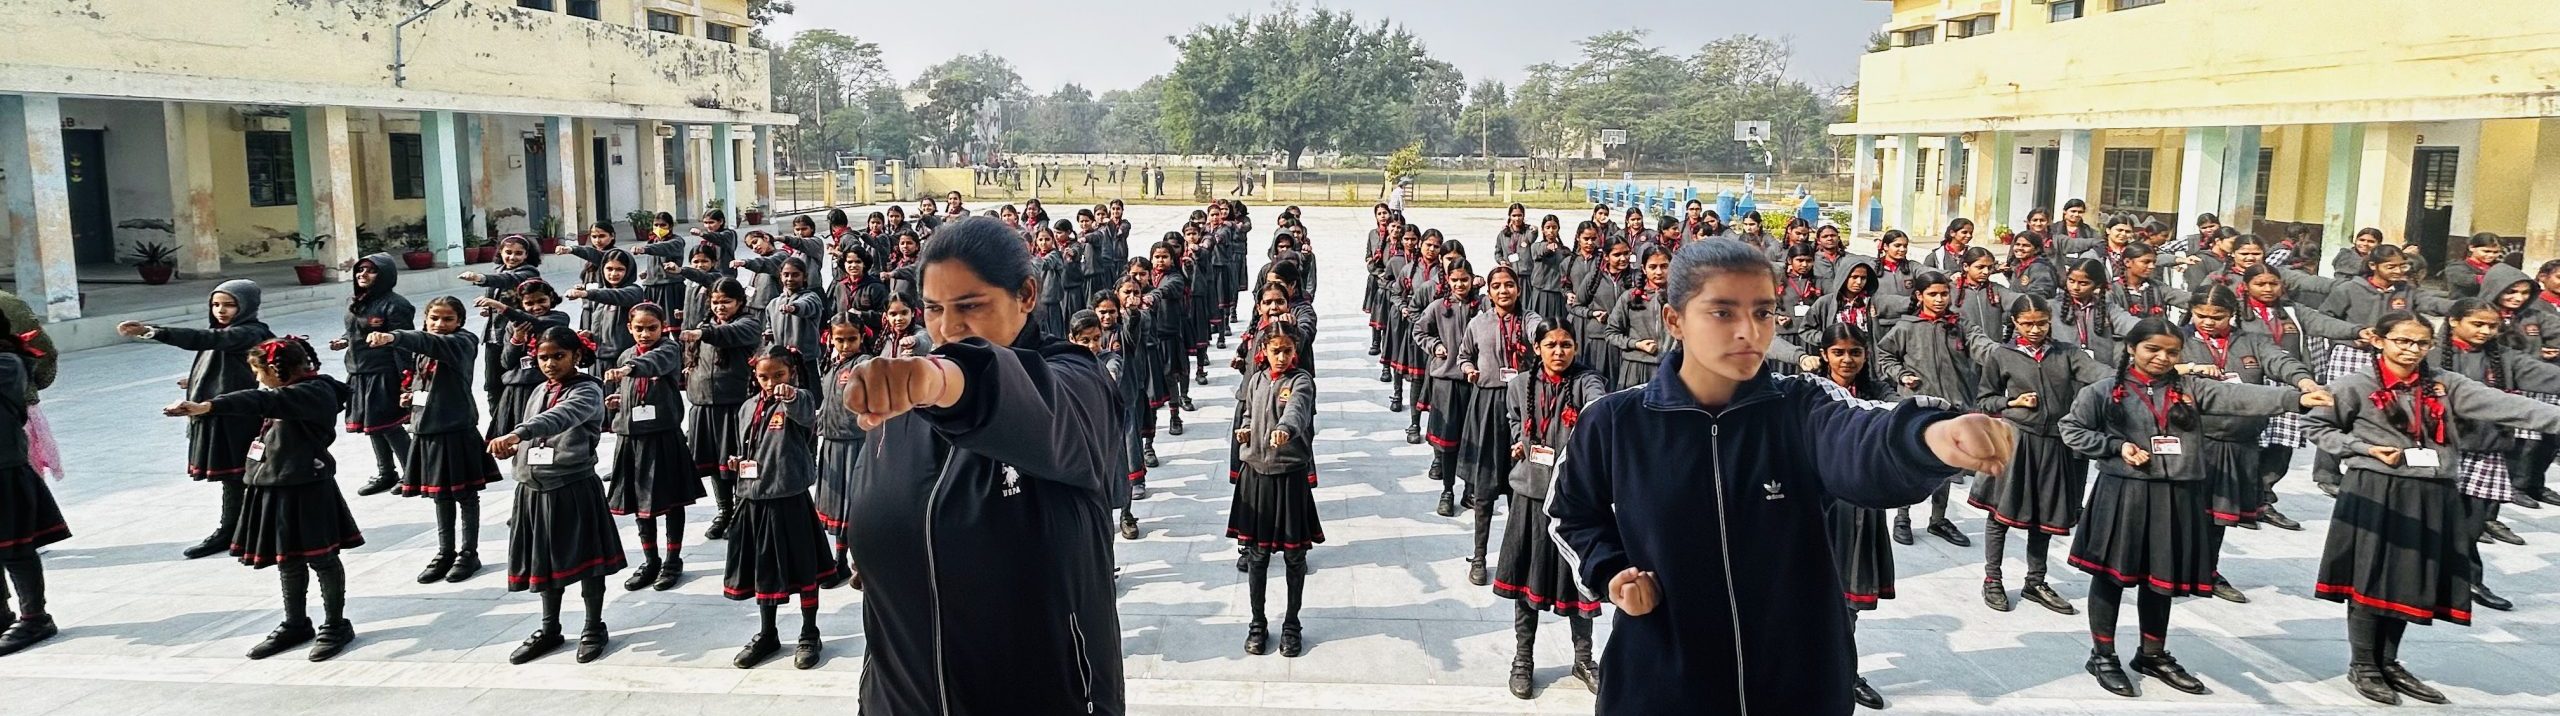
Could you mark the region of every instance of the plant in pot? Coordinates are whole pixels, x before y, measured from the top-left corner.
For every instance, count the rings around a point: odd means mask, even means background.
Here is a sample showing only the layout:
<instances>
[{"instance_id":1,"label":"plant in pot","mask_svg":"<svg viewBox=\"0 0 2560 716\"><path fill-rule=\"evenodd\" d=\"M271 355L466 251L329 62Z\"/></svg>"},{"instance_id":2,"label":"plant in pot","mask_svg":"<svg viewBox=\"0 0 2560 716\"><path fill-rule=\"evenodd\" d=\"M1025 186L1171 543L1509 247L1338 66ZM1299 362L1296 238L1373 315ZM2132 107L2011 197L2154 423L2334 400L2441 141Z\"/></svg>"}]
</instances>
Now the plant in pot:
<instances>
[{"instance_id":1,"label":"plant in pot","mask_svg":"<svg viewBox=\"0 0 2560 716\"><path fill-rule=\"evenodd\" d=\"M166 244L151 242L136 244L133 250L133 257L140 275L146 285L162 285L170 282L175 270L176 249Z\"/></svg>"},{"instance_id":2,"label":"plant in pot","mask_svg":"<svg viewBox=\"0 0 2560 716\"><path fill-rule=\"evenodd\" d=\"M477 264L493 262L495 255L495 249L491 239L486 235L474 233L465 236L465 263L470 264Z\"/></svg>"},{"instance_id":3,"label":"plant in pot","mask_svg":"<svg viewBox=\"0 0 2560 716\"><path fill-rule=\"evenodd\" d=\"M550 254L556 251L562 239L562 222L558 216L546 216L537 228L537 235L543 254Z\"/></svg>"},{"instance_id":4,"label":"plant in pot","mask_svg":"<svg viewBox=\"0 0 2560 716\"><path fill-rule=\"evenodd\" d=\"M633 237L644 238L648 235L649 228L655 220L655 212L635 209L626 213L626 222Z\"/></svg>"},{"instance_id":5,"label":"plant in pot","mask_svg":"<svg viewBox=\"0 0 2560 716\"><path fill-rule=\"evenodd\" d=\"M742 225L761 225L765 223L766 207L760 204L748 204L741 208L742 220Z\"/></svg>"},{"instance_id":6,"label":"plant in pot","mask_svg":"<svg viewBox=\"0 0 2560 716\"><path fill-rule=\"evenodd\" d=\"M296 248L299 258L298 263L294 266L298 282L302 285L317 285L326 281L326 266L320 261L320 252L331 236L325 234L308 237L304 237L299 231L294 232L282 232L281 237L292 242Z\"/></svg>"},{"instance_id":7,"label":"plant in pot","mask_svg":"<svg viewBox=\"0 0 2560 716\"><path fill-rule=\"evenodd\" d=\"M401 255L405 268L414 272L433 268L435 256L429 249L428 237L421 235L413 235L403 240L404 251Z\"/></svg>"}]
</instances>

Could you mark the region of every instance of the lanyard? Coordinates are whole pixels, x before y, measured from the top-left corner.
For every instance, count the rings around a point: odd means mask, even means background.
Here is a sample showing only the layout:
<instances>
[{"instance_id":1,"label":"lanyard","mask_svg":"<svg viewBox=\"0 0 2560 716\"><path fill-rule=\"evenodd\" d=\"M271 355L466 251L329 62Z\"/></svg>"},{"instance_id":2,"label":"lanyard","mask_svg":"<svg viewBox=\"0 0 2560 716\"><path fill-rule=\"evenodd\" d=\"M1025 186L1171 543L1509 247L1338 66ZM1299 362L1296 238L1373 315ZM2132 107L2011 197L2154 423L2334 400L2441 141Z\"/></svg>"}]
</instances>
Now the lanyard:
<instances>
[{"instance_id":1,"label":"lanyard","mask_svg":"<svg viewBox=\"0 0 2560 716\"><path fill-rule=\"evenodd\" d=\"M2212 336L2203 334L2200 330L2197 334L2199 339L2212 355L2216 366L2226 368L2228 367L2228 355L2233 338L2226 334L2218 344Z\"/></svg>"},{"instance_id":2,"label":"lanyard","mask_svg":"<svg viewBox=\"0 0 2560 716\"><path fill-rule=\"evenodd\" d=\"M1537 380L1533 380L1530 386L1535 412L1530 419L1529 439L1534 445L1547 445L1549 436L1548 430L1559 417L1558 413L1564 396L1563 384L1560 377L1553 388L1541 392L1540 387L1549 384L1545 376L1541 375ZM1542 396L1540 392L1548 393Z\"/></svg>"},{"instance_id":3,"label":"lanyard","mask_svg":"<svg viewBox=\"0 0 2560 716\"><path fill-rule=\"evenodd\" d=\"M2174 390L2165 391L2161 400L2154 402L2149 393L2150 384L2136 383L2141 389L2134 391L2137 397L2141 398L2147 409L2153 414L2158 431L2166 433L2169 423L2169 413L2175 402Z\"/></svg>"}]
</instances>

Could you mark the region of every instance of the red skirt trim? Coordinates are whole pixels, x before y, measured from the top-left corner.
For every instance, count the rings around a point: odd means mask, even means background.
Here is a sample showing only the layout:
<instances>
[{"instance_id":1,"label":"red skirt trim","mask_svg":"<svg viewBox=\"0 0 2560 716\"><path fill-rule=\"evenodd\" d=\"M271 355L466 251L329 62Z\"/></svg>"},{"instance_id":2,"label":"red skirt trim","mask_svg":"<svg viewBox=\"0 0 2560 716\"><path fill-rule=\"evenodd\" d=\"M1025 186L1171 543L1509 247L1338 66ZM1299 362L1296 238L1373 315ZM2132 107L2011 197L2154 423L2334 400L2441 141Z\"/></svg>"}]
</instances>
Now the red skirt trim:
<instances>
[{"instance_id":1,"label":"red skirt trim","mask_svg":"<svg viewBox=\"0 0 2560 716\"><path fill-rule=\"evenodd\" d=\"M621 554L613 554L595 558L576 566L556 572L548 576L535 575L519 577L511 575L508 580L511 586L518 586L538 590L567 576L609 564L618 567L627 563Z\"/></svg>"},{"instance_id":2,"label":"red skirt trim","mask_svg":"<svg viewBox=\"0 0 2560 716\"><path fill-rule=\"evenodd\" d=\"M366 426L354 421L345 422L345 431L351 433L361 433L368 434L402 426L410 421L410 415L404 414L393 421L385 424Z\"/></svg>"},{"instance_id":3,"label":"red skirt trim","mask_svg":"<svg viewBox=\"0 0 2560 716\"><path fill-rule=\"evenodd\" d=\"M2184 594L2212 592L2214 588L2211 584L2180 584L2149 575L2128 575L2109 567L2085 560L2077 556L2070 556L2067 561L2072 565L2085 570L2102 573L2111 577L2120 583L2144 583L2151 586L2174 591Z\"/></svg>"},{"instance_id":4,"label":"red skirt trim","mask_svg":"<svg viewBox=\"0 0 2560 716\"><path fill-rule=\"evenodd\" d=\"M232 548L232 554L250 566L261 566L281 564L288 558L312 558L336 553L352 544L362 544L362 537L360 532L341 539L337 543L305 551L283 554L248 554L240 551L242 547L235 543Z\"/></svg>"},{"instance_id":5,"label":"red skirt trim","mask_svg":"<svg viewBox=\"0 0 2560 716\"><path fill-rule=\"evenodd\" d=\"M50 527L33 532L22 538L13 540L0 541L0 548L8 548L30 543L44 537L58 533L67 532L67 523L59 523Z\"/></svg>"},{"instance_id":6,"label":"red skirt trim","mask_svg":"<svg viewBox=\"0 0 2560 716\"><path fill-rule=\"evenodd\" d=\"M2467 625L2471 623L2470 611L2447 609L2431 609L2397 603L2368 596L2359 592L2351 585L2315 583L2315 595L2335 601L2351 601L2358 605L2389 611L2421 619L2445 619L2458 624Z\"/></svg>"},{"instance_id":7,"label":"red skirt trim","mask_svg":"<svg viewBox=\"0 0 2560 716\"><path fill-rule=\"evenodd\" d=\"M2053 535L2070 535L2070 528L2058 527L2047 525L2029 523L2013 519L2000 513L1993 505L1967 497L1967 504L1984 511L1995 521L2009 527L2034 530Z\"/></svg>"},{"instance_id":8,"label":"red skirt trim","mask_svg":"<svg viewBox=\"0 0 2560 716\"><path fill-rule=\"evenodd\" d=\"M188 469L190 477L220 477L243 474L245 473L245 467L216 470L207 470L191 464Z\"/></svg>"},{"instance_id":9,"label":"red skirt trim","mask_svg":"<svg viewBox=\"0 0 2560 716\"><path fill-rule=\"evenodd\" d=\"M1493 587L1497 593L1508 593L1528 602L1534 607L1542 607L1553 605L1572 610L1597 614L1602 606L1601 602L1576 599L1564 599L1548 597L1524 586L1511 584L1498 580L1493 580Z\"/></svg>"}]
</instances>

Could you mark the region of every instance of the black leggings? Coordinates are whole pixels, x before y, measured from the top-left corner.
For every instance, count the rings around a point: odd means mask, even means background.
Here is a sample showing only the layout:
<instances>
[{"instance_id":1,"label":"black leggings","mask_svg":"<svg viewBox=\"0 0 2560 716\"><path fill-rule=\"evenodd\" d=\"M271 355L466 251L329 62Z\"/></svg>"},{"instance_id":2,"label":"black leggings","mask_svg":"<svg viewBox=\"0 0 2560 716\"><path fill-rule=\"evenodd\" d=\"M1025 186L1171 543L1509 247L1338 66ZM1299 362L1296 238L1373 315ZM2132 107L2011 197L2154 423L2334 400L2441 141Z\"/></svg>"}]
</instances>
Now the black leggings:
<instances>
[{"instance_id":1,"label":"black leggings","mask_svg":"<svg viewBox=\"0 0 2560 716\"><path fill-rule=\"evenodd\" d=\"M439 555L452 555L457 553L457 527L459 531L459 552L476 554L479 537L480 495L476 490L458 493L452 500L435 500Z\"/></svg>"},{"instance_id":2,"label":"black leggings","mask_svg":"<svg viewBox=\"0 0 2560 716\"><path fill-rule=\"evenodd\" d=\"M1288 601L1283 623L1292 626L1297 625L1307 570L1306 549L1280 551L1285 564L1285 577ZM1254 547L1248 554L1248 578L1250 605L1253 623L1265 623L1265 607L1267 591L1267 572L1273 551Z\"/></svg>"},{"instance_id":3,"label":"black leggings","mask_svg":"<svg viewBox=\"0 0 2560 716\"><path fill-rule=\"evenodd\" d=\"M2006 533L2012 529L2020 529L2026 533L2026 563L2028 567L2025 583L2031 585L2044 582L2047 574L2048 555L2052 534L2031 528L2013 528L1992 520L1986 526L1984 545L1986 561L1985 570L1985 582L1998 583L2002 581L2004 553L2007 540Z\"/></svg>"},{"instance_id":4,"label":"black leggings","mask_svg":"<svg viewBox=\"0 0 2560 716\"><path fill-rule=\"evenodd\" d=\"M801 639L810 640L818 638L820 633L817 626L818 604L818 594L814 591L799 594L799 605L802 617ZM777 615L779 604L759 604L760 630L759 635L768 640L777 640Z\"/></svg>"},{"instance_id":5,"label":"black leggings","mask_svg":"<svg viewBox=\"0 0 2560 716\"><path fill-rule=\"evenodd\" d=\"M2351 667L2380 667L2398 663L2399 648L2410 622L2364 607L2349 606L2348 627L2351 650Z\"/></svg>"},{"instance_id":6,"label":"black leggings","mask_svg":"<svg viewBox=\"0 0 2560 716\"><path fill-rule=\"evenodd\" d=\"M2119 611L2126 589L2102 578L2091 580L2089 619L2095 652L2113 654ZM2173 597L2147 588L2134 587L2139 593L2137 607L2142 653L2165 653L2165 642Z\"/></svg>"},{"instance_id":7,"label":"black leggings","mask_svg":"<svg viewBox=\"0 0 2560 716\"><path fill-rule=\"evenodd\" d=\"M1930 518L1932 523L1945 520L1951 487L1951 483L1942 483L1932 495L1931 500ZM1910 507L1897 508L1897 519L1905 523L1909 521Z\"/></svg>"},{"instance_id":8,"label":"black leggings","mask_svg":"<svg viewBox=\"0 0 2560 716\"><path fill-rule=\"evenodd\" d=\"M604 627L601 615L606 588L603 576L590 576L578 583L587 618L584 626L591 630ZM541 630L557 634L560 629L560 617L564 592L562 586L556 585L540 592L542 607Z\"/></svg>"},{"instance_id":9,"label":"black leggings","mask_svg":"<svg viewBox=\"0 0 2560 716\"><path fill-rule=\"evenodd\" d=\"M665 553L668 560L681 559L681 543L683 535L684 509L680 507L668 512L648 517L637 517L637 523L645 564L659 564L658 522L665 522Z\"/></svg>"},{"instance_id":10,"label":"black leggings","mask_svg":"<svg viewBox=\"0 0 2560 716\"><path fill-rule=\"evenodd\" d=\"M376 460L378 476L395 477L400 474L403 465L401 461L409 454L411 445L411 437L406 430L392 429L370 433L368 437Z\"/></svg>"},{"instance_id":11,"label":"black leggings","mask_svg":"<svg viewBox=\"0 0 2560 716\"><path fill-rule=\"evenodd\" d=\"M16 613L20 618L31 619L47 616L46 593L42 564L39 557L31 554L0 561L0 574L5 574L6 580L18 599L20 608ZM0 591L0 616L5 616L9 612L8 591Z\"/></svg>"},{"instance_id":12,"label":"black leggings","mask_svg":"<svg viewBox=\"0 0 2560 716\"><path fill-rule=\"evenodd\" d=\"M311 576L317 573L326 623L342 621L345 596L345 570L339 556L335 553L320 557L283 563L278 566L284 605L289 622L307 622L309 618L307 607L307 593Z\"/></svg>"}]
</instances>

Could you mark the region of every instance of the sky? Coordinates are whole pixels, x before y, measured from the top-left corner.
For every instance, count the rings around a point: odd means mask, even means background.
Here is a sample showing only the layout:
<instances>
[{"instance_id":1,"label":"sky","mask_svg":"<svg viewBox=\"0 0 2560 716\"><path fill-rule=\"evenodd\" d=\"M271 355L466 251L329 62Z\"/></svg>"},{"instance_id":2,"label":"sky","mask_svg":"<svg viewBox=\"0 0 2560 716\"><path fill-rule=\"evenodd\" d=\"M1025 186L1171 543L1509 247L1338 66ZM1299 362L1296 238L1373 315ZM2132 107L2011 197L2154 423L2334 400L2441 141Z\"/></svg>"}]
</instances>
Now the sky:
<instances>
[{"instance_id":1,"label":"sky","mask_svg":"<svg viewBox=\"0 0 2560 716\"><path fill-rule=\"evenodd\" d=\"M1079 83L1094 92L1130 88L1173 67L1177 51L1164 39L1238 14L1266 12L1276 6L1276 0L1108 0L1081 3L1052 0L967 0L957 3L868 0L797 0L797 13L777 19L767 34L782 38L804 29L829 28L881 46L889 72L903 84L927 67L957 55L990 51L1009 60L1034 91L1045 93L1066 82ZM1516 85L1531 64L1577 58L1575 41L1602 32L1633 27L1648 29L1651 42L1683 56L1712 38L1745 32L1786 38L1795 51L1790 74L1817 87L1854 83L1867 37L1889 17L1890 4L1873 0L1676 0L1669 2L1514 0L1399 0L1364 4L1324 3L1371 21L1382 17L1404 26L1425 42L1432 55L1456 66L1471 82L1486 76ZM1665 11L1689 7L1677 16Z\"/></svg>"}]
</instances>

